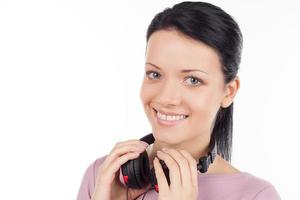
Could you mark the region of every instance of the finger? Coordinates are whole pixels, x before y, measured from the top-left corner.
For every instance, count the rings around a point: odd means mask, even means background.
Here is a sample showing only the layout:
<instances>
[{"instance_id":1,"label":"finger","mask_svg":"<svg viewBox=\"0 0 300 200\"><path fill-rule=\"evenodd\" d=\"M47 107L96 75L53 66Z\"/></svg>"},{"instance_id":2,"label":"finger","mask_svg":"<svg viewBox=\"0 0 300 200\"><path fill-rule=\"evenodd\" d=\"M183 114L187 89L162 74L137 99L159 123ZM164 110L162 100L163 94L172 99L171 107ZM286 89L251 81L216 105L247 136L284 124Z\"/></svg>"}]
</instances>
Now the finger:
<instances>
[{"instance_id":1,"label":"finger","mask_svg":"<svg viewBox=\"0 0 300 200\"><path fill-rule=\"evenodd\" d=\"M190 167L188 161L183 154L182 154L178 151L174 149L166 149L166 148L162 150L170 155L177 163L179 167L180 171L181 185L189 185L192 183L191 176L191 172Z\"/></svg>"},{"instance_id":2,"label":"finger","mask_svg":"<svg viewBox=\"0 0 300 200\"><path fill-rule=\"evenodd\" d=\"M173 188L177 188L181 186L180 170L178 165L177 163L169 154L162 151L157 151L157 154L160 159L164 161L167 166L169 170L170 184Z\"/></svg>"},{"instance_id":3,"label":"finger","mask_svg":"<svg viewBox=\"0 0 300 200\"><path fill-rule=\"evenodd\" d=\"M155 174L157 181L159 189L159 191L160 193L169 192L169 186L165 175L163 171L162 167L157 158L156 156L153 161L154 169L155 170Z\"/></svg>"},{"instance_id":4,"label":"finger","mask_svg":"<svg viewBox=\"0 0 300 200\"><path fill-rule=\"evenodd\" d=\"M145 142L140 140L135 139L131 139L133 140L130 140L118 142L115 144L115 147L118 147L126 145L134 144L139 145L139 144L147 146L149 145Z\"/></svg>"},{"instance_id":5,"label":"finger","mask_svg":"<svg viewBox=\"0 0 300 200\"><path fill-rule=\"evenodd\" d=\"M111 163L115 161L116 159L125 154L131 152L136 152L140 153L146 150L146 146L144 146L133 144L127 144L129 145L120 146L113 149L112 150L109 154L103 164L104 167L110 167Z\"/></svg>"},{"instance_id":6,"label":"finger","mask_svg":"<svg viewBox=\"0 0 300 200\"><path fill-rule=\"evenodd\" d=\"M117 149L124 148L126 146L135 146L140 147L144 149L149 146L148 145L146 142L134 139L131 140L129 140L121 142L117 142L110 152L109 154L110 154L116 150Z\"/></svg>"},{"instance_id":7,"label":"finger","mask_svg":"<svg viewBox=\"0 0 300 200\"><path fill-rule=\"evenodd\" d=\"M129 160L130 160L134 159L138 157L140 153L136 152L131 152L117 158L114 162L112 162L108 168L104 168L100 166L100 168L99 170L102 177L101 178L105 185L106 184L110 184L114 179L116 172L118 172L121 167L121 165L125 163Z\"/></svg>"},{"instance_id":8,"label":"finger","mask_svg":"<svg viewBox=\"0 0 300 200\"><path fill-rule=\"evenodd\" d=\"M197 161L193 158L191 154L185 150L180 150L180 151L185 157L188 161L190 169L191 174L191 178L193 186L196 188L198 188L198 176L197 165Z\"/></svg>"}]
</instances>

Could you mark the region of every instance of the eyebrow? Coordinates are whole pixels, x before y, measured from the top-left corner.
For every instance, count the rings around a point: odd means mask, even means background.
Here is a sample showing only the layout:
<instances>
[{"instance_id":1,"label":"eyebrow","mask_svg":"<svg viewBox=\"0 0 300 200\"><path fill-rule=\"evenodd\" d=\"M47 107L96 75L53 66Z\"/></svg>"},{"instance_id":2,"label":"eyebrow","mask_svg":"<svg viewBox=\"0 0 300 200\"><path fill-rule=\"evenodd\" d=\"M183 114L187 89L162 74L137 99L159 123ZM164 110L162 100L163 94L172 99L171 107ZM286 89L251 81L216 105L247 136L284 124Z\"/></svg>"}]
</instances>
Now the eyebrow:
<instances>
[{"instance_id":1,"label":"eyebrow","mask_svg":"<svg viewBox=\"0 0 300 200\"><path fill-rule=\"evenodd\" d=\"M182 73L186 73L194 71L199 71L208 75L208 73L202 70L198 69L185 69L181 70ZM144 64L148 64L158 69L162 69L161 68L154 64L149 62L147 62Z\"/></svg>"}]
</instances>

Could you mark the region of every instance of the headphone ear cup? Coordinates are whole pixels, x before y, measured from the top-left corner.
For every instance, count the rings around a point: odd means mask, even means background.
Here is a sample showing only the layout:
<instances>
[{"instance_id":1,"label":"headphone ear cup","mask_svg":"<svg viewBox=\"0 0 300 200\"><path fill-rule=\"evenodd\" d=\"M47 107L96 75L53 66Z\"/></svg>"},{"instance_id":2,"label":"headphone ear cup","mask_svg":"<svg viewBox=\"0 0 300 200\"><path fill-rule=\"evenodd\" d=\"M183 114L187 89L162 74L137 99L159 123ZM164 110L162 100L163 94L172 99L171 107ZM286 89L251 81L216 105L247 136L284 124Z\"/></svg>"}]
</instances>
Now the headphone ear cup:
<instances>
[{"instance_id":1,"label":"headphone ear cup","mask_svg":"<svg viewBox=\"0 0 300 200\"><path fill-rule=\"evenodd\" d=\"M137 158L139 159L133 160L133 163L134 173L138 186L139 184L139 188L143 188L147 186L149 184L150 170L149 160L148 155L146 151L145 151Z\"/></svg>"},{"instance_id":2,"label":"headphone ear cup","mask_svg":"<svg viewBox=\"0 0 300 200\"><path fill-rule=\"evenodd\" d=\"M134 188L138 187L136 185L135 177L133 173L132 167L131 167L133 164L133 160L129 160L121 166L122 173L124 182L128 187Z\"/></svg>"},{"instance_id":3,"label":"headphone ear cup","mask_svg":"<svg viewBox=\"0 0 300 200\"><path fill-rule=\"evenodd\" d=\"M131 160L128 161L121 166L123 177L125 183L128 187L133 188L139 189L143 188L148 185L149 181L150 171L149 161L148 156L146 151L144 151L144 152L140 154L138 158Z\"/></svg>"}]
</instances>

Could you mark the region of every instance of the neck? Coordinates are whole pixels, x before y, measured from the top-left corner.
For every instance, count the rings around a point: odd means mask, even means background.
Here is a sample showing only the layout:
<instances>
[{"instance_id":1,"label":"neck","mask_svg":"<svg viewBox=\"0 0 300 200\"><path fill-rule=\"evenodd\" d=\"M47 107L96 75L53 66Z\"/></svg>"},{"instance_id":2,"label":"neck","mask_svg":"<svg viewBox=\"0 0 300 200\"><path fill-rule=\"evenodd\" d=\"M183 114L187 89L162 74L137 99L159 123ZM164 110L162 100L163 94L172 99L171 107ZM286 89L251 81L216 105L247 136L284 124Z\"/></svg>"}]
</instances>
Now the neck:
<instances>
[{"instance_id":1,"label":"neck","mask_svg":"<svg viewBox=\"0 0 300 200\"><path fill-rule=\"evenodd\" d=\"M205 134L205 135L209 135L208 137L202 135L195 138L192 138L189 140L175 144L171 144L164 142L155 140L155 141L152 146L148 153L151 166L153 166L153 163L152 163L157 151L165 147L166 148L172 148L178 150L184 149L190 153L194 159L198 162L199 158L203 156L206 156L209 150L210 136L209 134Z\"/></svg>"}]
</instances>

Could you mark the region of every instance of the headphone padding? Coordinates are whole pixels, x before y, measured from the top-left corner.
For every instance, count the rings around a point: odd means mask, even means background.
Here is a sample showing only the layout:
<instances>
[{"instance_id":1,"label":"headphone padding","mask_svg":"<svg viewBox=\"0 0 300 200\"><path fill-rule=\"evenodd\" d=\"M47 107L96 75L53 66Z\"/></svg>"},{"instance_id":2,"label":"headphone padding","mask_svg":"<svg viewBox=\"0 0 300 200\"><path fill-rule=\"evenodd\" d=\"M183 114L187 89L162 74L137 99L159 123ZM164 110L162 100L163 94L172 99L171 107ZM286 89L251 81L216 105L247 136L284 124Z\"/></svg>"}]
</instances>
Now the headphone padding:
<instances>
[{"instance_id":1,"label":"headphone padding","mask_svg":"<svg viewBox=\"0 0 300 200\"><path fill-rule=\"evenodd\" d=\"M144 151L139 157L137 160L134 160L134 168L135 176L137 183L140 187L140 188L144 188L149 182L150 169L149 165L149 161L148 156L146 151Z\"/></svg>"}]
</instances>

